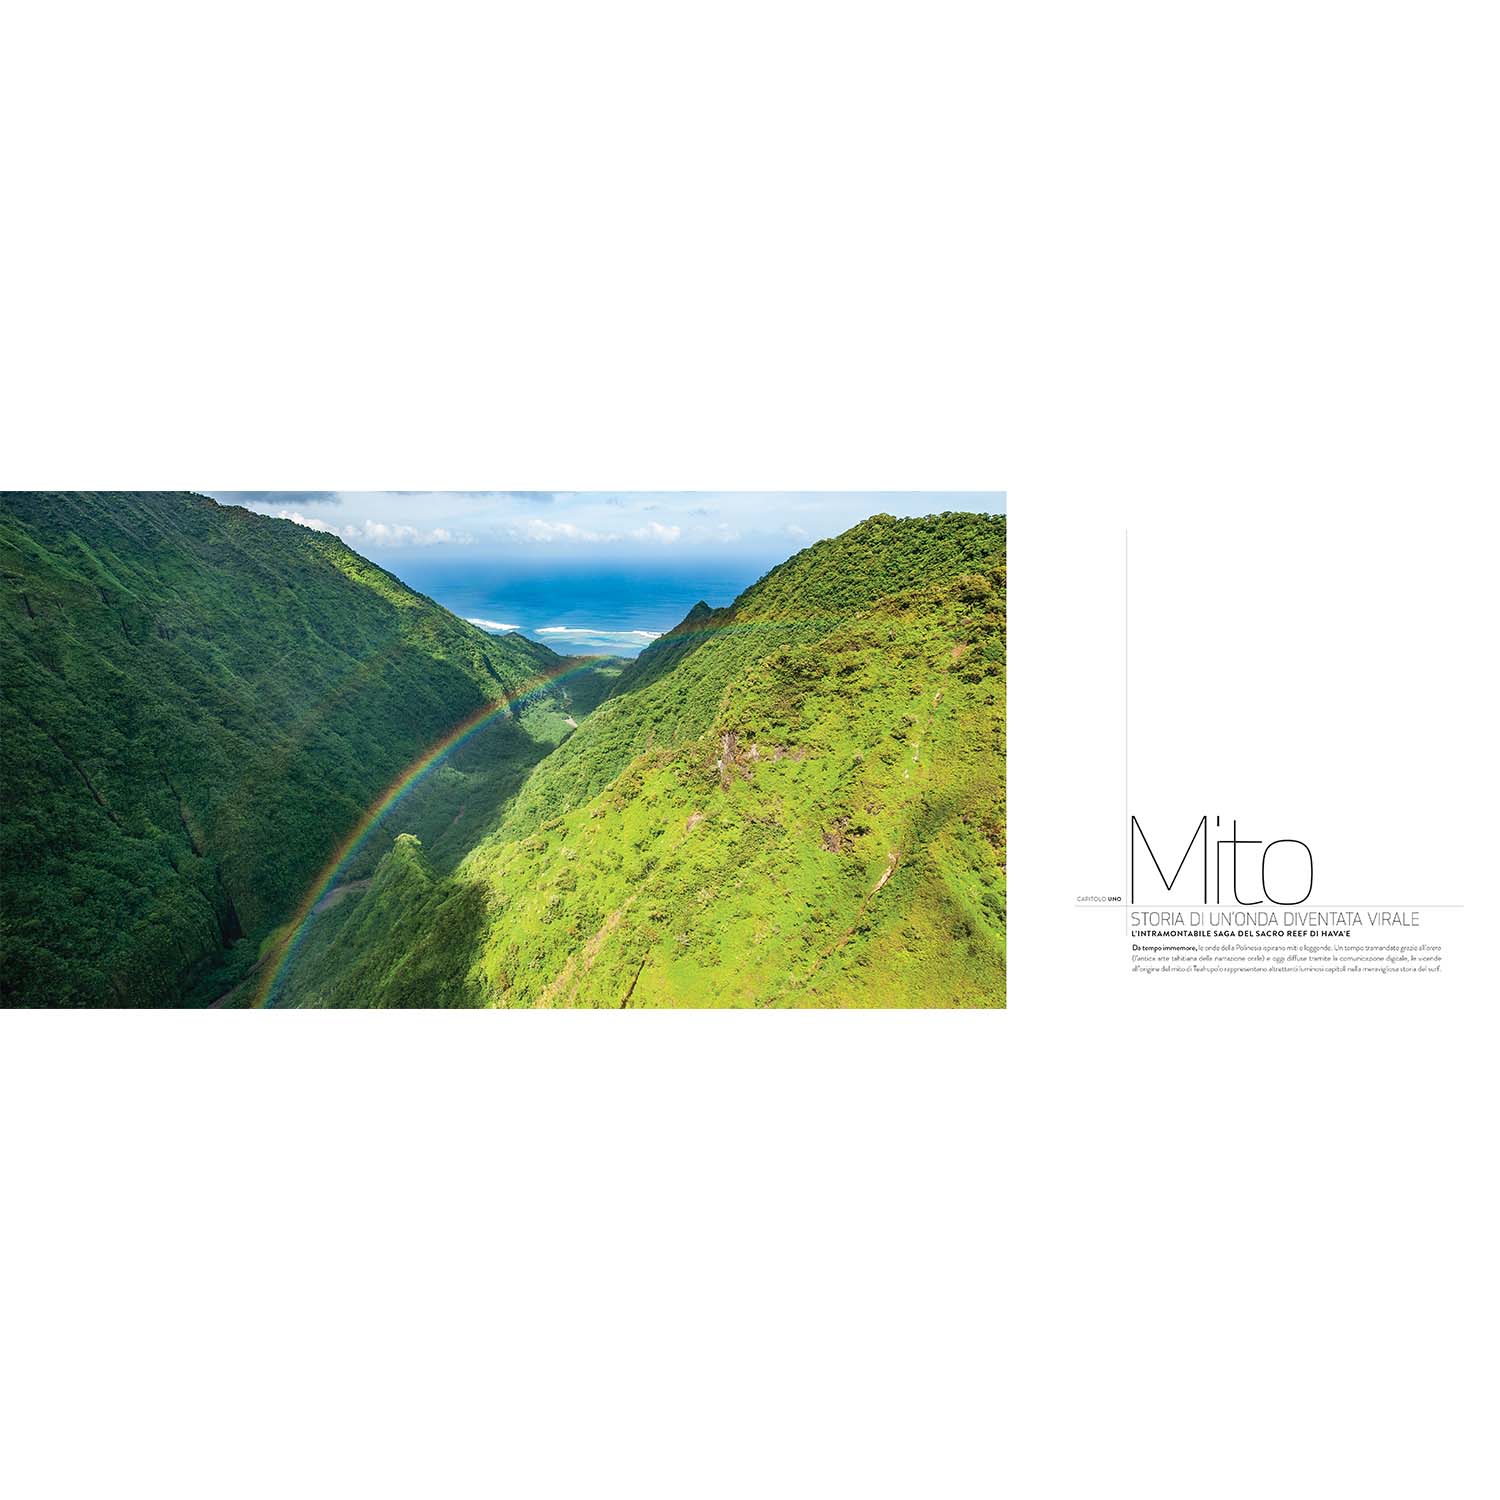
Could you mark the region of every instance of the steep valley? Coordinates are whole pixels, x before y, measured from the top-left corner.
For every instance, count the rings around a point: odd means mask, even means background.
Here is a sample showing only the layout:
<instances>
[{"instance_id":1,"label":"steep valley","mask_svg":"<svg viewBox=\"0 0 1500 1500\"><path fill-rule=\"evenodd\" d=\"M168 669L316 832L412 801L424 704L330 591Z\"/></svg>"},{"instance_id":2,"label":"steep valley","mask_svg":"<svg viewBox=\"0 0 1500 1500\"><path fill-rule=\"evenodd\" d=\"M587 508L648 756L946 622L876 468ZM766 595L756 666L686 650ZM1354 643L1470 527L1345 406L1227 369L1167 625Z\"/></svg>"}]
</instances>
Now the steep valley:
<instances>
[{"instance_id":1,"label":"steep valley","mask_svg":"<svg viewBox=\"0 0 1500 1500\"><path fill-rule=\"evenodd\" d=\"M0 968L5 1004L367 1006L743 1006L1004 1005L1005 518L958 512L908 519L876 516L785 561L722 610L701 605L632 662L562 657L518 635L486 635L325 534L185 494L26 495L0 501L5 756Z\"/></svg>"},{"instance_id":2,"label":"steep valley","mask_svg":"<svg viewBox=\"0 0 1500 1500\"><path fill-rule=\"evenodd\" d=\"M417 839L401 839L361 899L312 923L276 997L279 1004L415 1004L436 993L457 1005L998 1005L1004 1001L1004 520L956 515L907 523L879 517L777 569L727 611L698 610L623 673L614 695L533 771L495 829L446 875L434 869Z\"/></svg>"},{"instance_id":3,"label":"steep valley","mask_svg":"<svg viewBox=\"0 0 1500 1500\"><path fill-rule=\"evenodd\" d=\"M186 494L10 494L0 496L0 734L0 998L10 1005L173 1005L213 996L256 961L260 940L290 910L327 855L386 783L452 724L494 702L514 704L413 798L407 825L436 838L467 792L502 798L565 733L566 700L546 680L575 664L520 636L492 637L459 620L328 535Z\"/></svg>"}]
</instances>

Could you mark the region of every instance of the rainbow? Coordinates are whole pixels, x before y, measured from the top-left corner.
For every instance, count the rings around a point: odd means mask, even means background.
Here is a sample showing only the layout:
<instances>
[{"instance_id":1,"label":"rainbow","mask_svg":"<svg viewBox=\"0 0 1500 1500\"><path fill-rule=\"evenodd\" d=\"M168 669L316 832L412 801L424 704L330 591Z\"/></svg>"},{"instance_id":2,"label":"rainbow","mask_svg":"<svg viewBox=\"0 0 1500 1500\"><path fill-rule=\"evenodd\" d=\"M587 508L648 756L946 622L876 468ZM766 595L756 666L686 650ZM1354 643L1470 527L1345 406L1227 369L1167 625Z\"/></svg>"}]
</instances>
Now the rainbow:
<instances>
[{"instance_id":1,"label":"rainbow","mask_svg":"<svg viewBox=\"0 0 1500 1500\"><path fill-rule=\"evenodd\" d=\"M534 679L518 692L486 703L456 725L398 774L339 844L302 899L273 950L261 962L263 974L254 991L252 1005L258 1009L270 1004L291 959L300 947L313 912L324 897L339 881L342 873L380 822L411 790L449 754L490 723L569 676L584 672L596 664L597 657L580 661L576 659Z\"/></svg>"},{"instance_id":2,"label":"rainbow","mask_svg":"<svg viewBox=\"0 0 1500 1500\"><path fill-rule=\"evenodd\" d=\"M542 674L514 694L485 703L414 760L390 784L337 847L307 891L271 951L260 961L261 977L257 982L251 1003L256 1009L271 1005L280 982L305 937L308 925L319 903L339 881L350 861L359 853L370 834L403 797L449 754L489 723L569 676L589 670L599 658L593 655ZM791 626L827 624L815 619L774 621L768 618L722 621L688 630L679 627L657 638L651 645L716 635L729 631L761 628L773 624L784 630Z\"/></svg>"}]
</instances>

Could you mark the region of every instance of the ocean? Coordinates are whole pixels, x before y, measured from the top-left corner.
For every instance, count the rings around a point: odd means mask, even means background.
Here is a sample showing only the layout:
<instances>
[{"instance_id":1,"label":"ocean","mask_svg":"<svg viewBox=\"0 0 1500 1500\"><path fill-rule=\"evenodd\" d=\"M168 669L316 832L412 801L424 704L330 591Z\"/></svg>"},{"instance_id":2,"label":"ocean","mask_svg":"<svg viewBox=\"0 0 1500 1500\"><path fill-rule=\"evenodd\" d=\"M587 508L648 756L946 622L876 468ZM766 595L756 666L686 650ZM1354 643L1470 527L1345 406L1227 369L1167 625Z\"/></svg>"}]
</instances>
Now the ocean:
<instances>
[{"instance_id":1,"label":"ocean","mask_svg":"<svg viewBox=\"0 0 1500 1500\"><path fill-rule=\"evenodd\" d=\"M455 614L497 634L514 629L562 654L612 654L631 658L655 638L680 622L700 599L715 608L726 605L783 558L707 553L678 558L665 565L639 559L605 568L575 559L426 556L405 551L380 557L381 565Z\"/></svg>"}]
</instances>

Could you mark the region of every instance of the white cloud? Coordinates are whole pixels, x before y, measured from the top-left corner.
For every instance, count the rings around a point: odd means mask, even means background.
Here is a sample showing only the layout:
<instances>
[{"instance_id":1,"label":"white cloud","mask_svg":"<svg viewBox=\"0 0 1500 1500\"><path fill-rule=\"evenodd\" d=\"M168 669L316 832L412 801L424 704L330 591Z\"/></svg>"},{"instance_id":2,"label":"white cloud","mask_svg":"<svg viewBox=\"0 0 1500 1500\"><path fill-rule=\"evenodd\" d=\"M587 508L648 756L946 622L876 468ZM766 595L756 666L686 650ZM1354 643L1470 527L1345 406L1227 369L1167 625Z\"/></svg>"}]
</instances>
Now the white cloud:
<instances>
[{"instance_id":1,"label":"white cloud","mask_svg":"<svg viewBox=\"0 0 1500 1500\"><path fill-rule=\"evenodd\" d=\"M298 512L282 508L269 512L261 512L277 518L289 520L297 524L313 530L334 534L338 534L337 528L317 518L306 517Z\"/></svg>"},{"instance_id":2,"label":"white cloud","mask_svg":"<svg viewBox=\"0 0 1500 1500\"><path fill-rule=\"evenodd\" d=\"M333 525L318 518L304 516L300 512L282 507L263 509L251 507L271 517L288 520L313 530L335 535L349 543L388 547L412 545L422 546L446 543L469 543L474 539L466 534L456 534L442 527L425 530L410 525L367 520L358 524Z\"/></svg>"},{"instance_id":3,"label":"white cloud","mask_svg":"<svg viewBox=\"0 0 1500 1500\"><path fill-rule=\"evenodd\" d=\"M682 534L680 526L674 525L666 525L652 520L644 526L631 531L630 536L636 540L657 542L668 544L676 542Z\"/></svg>"},{"instance_id":4,"label":"white cloud","mask_svg":"<svg viewBox=\"0 0 1500 1500\"><path fill-rule=\"evenodd\" d=\"M520 630L520 625L503 623L481 618L469 617L467 622L475 625L480 628L492 633L502 633Z\"/></svg>"},{"instance_id":5,"label":"white cloud","mask_svg":"<svg viewBox=\"0 0 1500 1500\"><path fill-rule=\"evenodd\" d=\"M528 518L523 524L511 528L511 535L518 539L548 543L558 541L595 543L620 540L617 534L597 531L568 522L555 522L537 518Z\"/></svg>"},{"instance_id":6,"label":"white cloud","mask_svg":"<svg viewBox=\"0 0 1500 1500\"><path fill-rule=\"evenodd\" d=\"M555 542L593 544L635 541L666 545L676 542L682 535L681 527L652 521L626 532L599 529L570 522L531 517L507 527L507 534L514 540L550 544Z\"/></svg>"}]
</instances>

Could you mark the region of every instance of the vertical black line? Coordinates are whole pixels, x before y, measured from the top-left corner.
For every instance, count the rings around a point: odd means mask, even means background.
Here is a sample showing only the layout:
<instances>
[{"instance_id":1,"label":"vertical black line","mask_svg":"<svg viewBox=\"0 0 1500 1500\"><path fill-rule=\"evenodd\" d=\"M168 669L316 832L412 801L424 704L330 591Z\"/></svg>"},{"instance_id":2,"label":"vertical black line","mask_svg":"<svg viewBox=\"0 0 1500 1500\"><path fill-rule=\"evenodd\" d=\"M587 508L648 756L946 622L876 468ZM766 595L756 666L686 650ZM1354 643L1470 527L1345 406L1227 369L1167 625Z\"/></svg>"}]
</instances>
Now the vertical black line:
<instances>
[{"instance_id":1,"label":"vertical black line","mask_svg":"<svg viewBox=\"0 0 1500 1500\"><path fill-rule=\"evenodd\" d=\"M1129 709L1129 646L1130 626L1129 603L1129 535L1127 527L1124 537L1124 628L1123 632L1124 652L1124 782L1126 808L1125 826L1129 836L1133 856L1133 833L1129 792L1129 764L1130 742ZM1134 895L1132 886L1129 899L1133 901Z\"/></svg>"}]
</instances>

